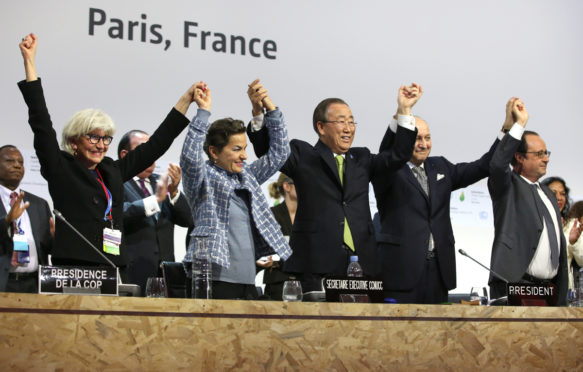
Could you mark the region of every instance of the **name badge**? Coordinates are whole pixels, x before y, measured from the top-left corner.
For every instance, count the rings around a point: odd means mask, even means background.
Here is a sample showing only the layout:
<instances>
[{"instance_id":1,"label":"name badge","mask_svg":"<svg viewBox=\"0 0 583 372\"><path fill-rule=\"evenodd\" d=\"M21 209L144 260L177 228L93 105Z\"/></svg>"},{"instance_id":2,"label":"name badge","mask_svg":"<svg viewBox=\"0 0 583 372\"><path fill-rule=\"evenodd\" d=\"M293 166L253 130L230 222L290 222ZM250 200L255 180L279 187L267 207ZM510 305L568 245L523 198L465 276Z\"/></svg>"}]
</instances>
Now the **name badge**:
<instances>
[{"instance_id":1,"label":"name badge","mask_svg":"<svg viewBox=\"0 0 583 372\"><path fill-rule=\"evenodd\" d=\"M30 262L29 247L26 236L23 234L15 234L13 238L13 248L16 253L17 251L17 262L20 264L25 264Z\"/></svg>"},{"instance_id":2,"label":"name badge","mask_svg":"<svg viewBox=\"0 0 583 372\"><path fill-rule=\"evenodd\" d=\"M104 252L114 255L120 255L120 247L122 235L121 231L116 229L104 228L103 235L103 248Z\"/></svg>"}]
</instances>

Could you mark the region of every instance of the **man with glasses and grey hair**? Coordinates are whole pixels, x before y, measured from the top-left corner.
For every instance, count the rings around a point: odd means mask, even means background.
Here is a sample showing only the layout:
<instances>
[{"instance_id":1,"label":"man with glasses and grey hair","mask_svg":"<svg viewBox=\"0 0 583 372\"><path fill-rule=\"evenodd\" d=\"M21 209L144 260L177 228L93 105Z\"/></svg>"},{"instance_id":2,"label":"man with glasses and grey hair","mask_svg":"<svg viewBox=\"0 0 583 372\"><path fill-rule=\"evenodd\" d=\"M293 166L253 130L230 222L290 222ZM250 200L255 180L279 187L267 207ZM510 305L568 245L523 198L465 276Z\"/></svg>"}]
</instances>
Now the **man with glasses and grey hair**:
<instances>
[{"instance_id":1,"label":"man with glasses and grey hair","mask_svg":"<svg viewBox=\"0 0 583 372\"><path fill-rule=\"evenodd\" d=\"M346 102L338 98L328 98L318 104L313 115L313 128L319 137L315 145L296 139L290 141L291 155L280 171L293 178L298 198L298 204L290 241L293 254L284 264L284 271L298 275L304 292L321 290L322 278L326 275L345 275L351 255L357 255L365 275L378 275L379 271L375 236L371 218L368 195L370 180L389 169L397 169L410 158L416 133L410 110L421 96L423 90L416 84L399 89L399 108L401 115L399 124L396 130L394 145L377 155L371 154L368 148L352 147L357 124L350 108ZM255 117L248 132L257 157L267 152L267 138L265 130L256 131L256 122L261 123L262 107L253 107ZM258 84L249 86L249 95L263 94L263 88Z\"/></svg>"},{"instance_id":2,"label":"man with glasses and grey hair","mask_svg":"<svg viewBox=\"0 0 583 372\"><path fill-rule=\"evenodd\" d=\"M561 227L561 217L556 198L552 191L537 181L545 175L550 153L541 137L535 132L524 130L529 117L523 102L517 98L510 99L512 113L515 123L498 146L490 163L490 174L488 185L493 204L495 233L491 257L491 269L508 281L540 284L553 283L557 286L558 305L565 305L568 285L566 243ZM489 282L491 297L497 298L507 295L506 283L490 274Z\"/></svg>"}]
</instances>

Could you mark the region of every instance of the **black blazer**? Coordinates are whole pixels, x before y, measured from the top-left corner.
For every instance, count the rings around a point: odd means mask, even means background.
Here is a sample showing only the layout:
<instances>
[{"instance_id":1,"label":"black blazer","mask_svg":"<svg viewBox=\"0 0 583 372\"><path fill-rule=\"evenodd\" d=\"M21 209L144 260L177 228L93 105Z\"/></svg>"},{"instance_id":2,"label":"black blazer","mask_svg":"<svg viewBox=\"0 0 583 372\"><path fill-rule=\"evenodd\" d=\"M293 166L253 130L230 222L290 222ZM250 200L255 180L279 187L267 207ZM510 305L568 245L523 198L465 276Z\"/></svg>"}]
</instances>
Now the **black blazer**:
<instances>
[{"instance_id":1,"label":"black blazer","mask_svg":"<svg viewBox=\"0 0 583 372\"><path fill-rule=\"evenodd\" d=\"M160 205L160 212L154 216L145 217L142 191L134 181L130 180L124 183L124 230L126 237L125 241L130 260L135 256L147 257L158 266L161 261L175 261L174 248L174 225L189 227L193 226L193 221L189 206L184 195L181 192L174 206L167 197ZM155 189L157 180L159 176L154 174L150 178L150 183Z\"/></svg>"},{"instance_id":2,"label":"black blazer","mask_svg":"<svg viewBox=\"0 0 583 372\"><path fill-rule=\"evenodd\" d=\"M41 173L48 182L49 191L56 209L60 211L66 219L101 251L103 247L103 229L110 226L123 231L123 183L144 170L167 151L174 139L189 123L188 119L173 108L164 121L147 142L139 146L122 159L116 161L106 156L97 167L112 195L113 203L112 211L113 221L104 221L107 200L103 188L86 166L70 154L60 150L56 135L46 105L40 79L32 82L21 81L18 84L29 110L29 123L34 133L34 145L41 167ZM105 260L67 226L57 218L53 255L54 259L72 260L79 264L106 264ZM126 258L125 239L122 234L121 255L105 255L118 266L125 266L127 262Z\"/></svg>"},{"instance_id":3,"label":"black blazer","mask_svg":"<svg viewBox=\"0 0 583 372\"><path fill-rule=\"evenodd\" d=\"M33 194L24 191L25 195L23 199L24 202L29 202L30 204L26 211L29 217L38 257L39 265L48 265L48 255L51 253L53 240L50 231L50 219L52 215L47 201ZM4 290L8 279L8 275L10 268L10 263L13 251L12 233L12 229L8 230L5 221L7 212L4 207L3 203L0 203L0 253L3 262L8 262L8 266L0 264L0 291Z\"/></svg>"},{"instance_id":4,"label":"black blazer","mask_svg":"<svg viewBox=\"0 0 583 372\"><path fill-rule=\"evenodd\" d=\"M500 275L511 282L517 282L522 278L531 262L539 242L543 227L542 216L538 211L534 197L532 186L508 167L519 145L520 141L509 135L505 135L495 152L490 165L490 177L488 181L488 187L493 202L495 233L491 256L491 268ZM565 305L568 285L566 243L564 235L560 229L557 233L560 237L560 246L559 269L554 281L558 288L559 305ZM499 289L505 286L497 279L490 274L491 297L496 298L507 294ZM545 186L541 184L541 189L553 203L557 218L560 224L561 218L555 195Z\"/></svg>"},{"instance_id":5,"label":"black blazer","mask_svg":"<svg viewBox=\"0 0 583 372\"><path fill-rule=\"evenodd\" d=\"M378 235L380 255L385 289L405 291L412 290L419 281L425 265L430 232L432 233L443 283L448 290L456 287L455 241L450 218L450 200L451 192L474 183L488 176L489 162L499 141L497 139L486 154L477 160L469 163L453 164L443 157L428 157L424 163L429 189L429 198L423 190L407 163L393 173L386 172L372 181L380 217L381 230ZM381 151L389 142L386 136L381 146Z\"/></svg>"},{"instance_id":6,"label":"black blazer","mask_svg":"<svg viewBox=\"0 0 583 372\"><path fill-rule=\"evenodd\" d=\"M369 197L369 182L384 169L401 167L411 156L416 132L399 127L396 136L397 140L391 148L377 155L371 154L367 148L352 148L346 153L345 164L344 188L340 182L334 155L330 148L320 141L313 146L304 141L294 140L290 141L291 154L281 171L293 179L298 197L298 204L290 242L294 254L285 262L284 272L345 275L346 259L343 244L344 218L348 220L359 261L366 275L378 275L380 267L378 263L376 243L370 212ZM257 156L265 152L265 129L255 132L248 132Z\"/></svg>"}]
</instances>

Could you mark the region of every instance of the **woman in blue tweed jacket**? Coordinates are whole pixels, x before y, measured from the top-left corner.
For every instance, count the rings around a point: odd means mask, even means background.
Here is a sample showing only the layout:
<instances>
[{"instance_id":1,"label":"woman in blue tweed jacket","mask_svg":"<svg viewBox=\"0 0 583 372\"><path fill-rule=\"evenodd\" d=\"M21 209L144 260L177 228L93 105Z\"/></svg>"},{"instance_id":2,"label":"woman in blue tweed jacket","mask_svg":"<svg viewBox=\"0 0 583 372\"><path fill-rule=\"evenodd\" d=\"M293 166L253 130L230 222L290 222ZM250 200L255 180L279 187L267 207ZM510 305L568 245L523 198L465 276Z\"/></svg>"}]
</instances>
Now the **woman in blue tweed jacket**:
<instances>
[{"instance_id":1,"label":"woman in blue tweed jacket","mask_svg":"<svg viewBox=\"0 0 583 372\"><path fill-rule=\"evenodd\" d=\"M201 82L196 85L194 99L199 108L188 129L180 161L183 173L184 190L190 202L195 224L190 245L183 261L191 262L195 254L197 237L208 237L213 269L213 281L212 288L213 298L223 299L234 298L253 299L257 297L255 286L256 260L260 257L275 252L285 261L291 254L291 250L269 207L260 185L269 179L285 162L290 154L289 143L282 113L273 104L258 79L249 85L248 94L255 112L258 108L265 112L264 120L270 136L270 147L268 153L250 164L245 164L247 142L244 122L229 118L217 120L209 126L211 95L205 83ZM206 161L203 152L209 157Z\"/></svg>"}]
</instances>

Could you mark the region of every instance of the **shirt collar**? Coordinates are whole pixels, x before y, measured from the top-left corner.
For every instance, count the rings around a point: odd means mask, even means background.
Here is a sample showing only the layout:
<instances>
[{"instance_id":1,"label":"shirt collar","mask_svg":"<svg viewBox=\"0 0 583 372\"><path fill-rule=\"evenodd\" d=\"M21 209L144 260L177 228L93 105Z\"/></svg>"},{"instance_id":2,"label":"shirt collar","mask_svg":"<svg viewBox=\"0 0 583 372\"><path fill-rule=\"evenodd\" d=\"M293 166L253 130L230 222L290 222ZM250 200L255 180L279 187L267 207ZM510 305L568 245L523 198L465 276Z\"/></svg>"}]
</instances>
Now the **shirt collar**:
<instances>
[{"instance_id":1,"label":"shirt collar","mask_svg":"<svg viewBox=\"0 0 583 372\"><path fill-rule=\"evenodd\" d=\"M417 166L410 161L408 161L407 164L410 168L411 169L412 169ZM422 163L419 167L424 170L424 163Z\"/></svg>"}]
</instances>

